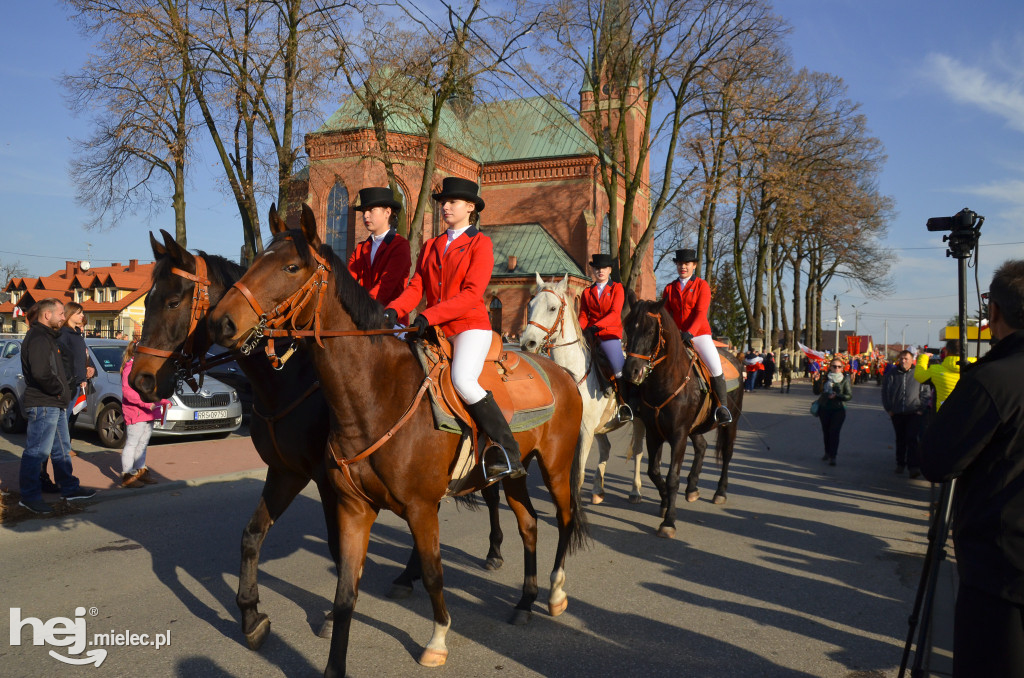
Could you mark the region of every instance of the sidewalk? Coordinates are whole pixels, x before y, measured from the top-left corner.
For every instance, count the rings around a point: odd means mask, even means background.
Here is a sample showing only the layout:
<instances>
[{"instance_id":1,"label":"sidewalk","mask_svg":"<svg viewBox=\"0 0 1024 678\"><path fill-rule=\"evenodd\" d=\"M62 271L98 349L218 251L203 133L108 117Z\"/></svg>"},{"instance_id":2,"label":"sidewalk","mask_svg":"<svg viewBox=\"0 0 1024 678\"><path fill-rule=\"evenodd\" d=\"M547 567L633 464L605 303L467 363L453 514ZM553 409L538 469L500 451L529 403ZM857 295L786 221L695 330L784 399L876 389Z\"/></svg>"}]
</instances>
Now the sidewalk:
<instances>
[{"instance_id":1,"label":"sidewalk","mask_svg":"<svg viewBox=\"0 0 1024 678\"><path fill-rule=\"evenodd\" d=\"M120 451L105 450L76 440L74 446L81 453L72 459L73 468L83 487L98 490L96 496L85 503L130 496L215 481L231 480L245 477L264 478L267 467L260 458L248 436L231 435L228 439L167 441L163 440L150 444L147 450L146 464L157 483L140 488L124 489L120 487L121 467ZM18 492L21 448L17 447L16 441L8 438L3 446L5 460L0 462L0 488L5 492ZM21 518L24 511L15 502L13 506L5 506L0 516L3 521ZM59 494L44 494L42 499L52 504L59 503Z\"/></svg>"}]
</instances>

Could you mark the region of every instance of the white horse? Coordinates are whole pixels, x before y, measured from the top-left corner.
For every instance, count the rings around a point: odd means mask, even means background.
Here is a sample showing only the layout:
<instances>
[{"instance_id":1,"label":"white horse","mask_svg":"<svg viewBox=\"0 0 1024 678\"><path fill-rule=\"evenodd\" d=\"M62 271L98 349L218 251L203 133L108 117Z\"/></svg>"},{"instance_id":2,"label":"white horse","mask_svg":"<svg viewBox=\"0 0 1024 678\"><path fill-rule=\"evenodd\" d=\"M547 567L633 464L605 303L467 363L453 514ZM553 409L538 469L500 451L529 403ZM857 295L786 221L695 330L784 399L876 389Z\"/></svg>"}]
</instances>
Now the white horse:
<instances>
[{"instance_id":1,"label":"white horse","mask_svg":"<svg viewBox=\"0 0 1024 678\"><path fill-rule=\"evenodd\" d=\"M576 381L583 401L583 414L580 437L580 468L585 470L592 443L597 440L600 457L593 483L592 502L597 505L605 499L604 476L611 448L607 434L623 425L616 418L618 404L614 395L604 395L597 371L582 335L577 315L567 295L568 275L556 283L547 283L536 273L537 286L528 306L528 324L521 337L521 349L535 353L546 350L555 362L569 372ZM641 503L641 465L645 436L643 423L638 416L634 416L630 458L634 461L633 486L629 496L629 503Z\"/></svg>"}]
</instances>

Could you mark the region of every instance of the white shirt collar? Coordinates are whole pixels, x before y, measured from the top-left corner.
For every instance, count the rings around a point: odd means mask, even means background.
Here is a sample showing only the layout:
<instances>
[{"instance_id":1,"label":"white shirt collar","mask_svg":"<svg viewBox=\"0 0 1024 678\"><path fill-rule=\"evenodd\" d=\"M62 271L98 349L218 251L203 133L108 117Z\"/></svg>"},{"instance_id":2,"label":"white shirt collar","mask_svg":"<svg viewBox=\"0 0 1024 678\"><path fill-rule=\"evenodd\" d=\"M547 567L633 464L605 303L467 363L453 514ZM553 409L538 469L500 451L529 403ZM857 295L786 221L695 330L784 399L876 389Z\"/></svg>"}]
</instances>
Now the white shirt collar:
<instances>
[{"instance_id":1,"label":"white shirt collar","mask_svg":"<svg viewBox=\"0 0 1024 678\"><path fill-rule=\"evenodd\" d=\"M370 234L373 242L379 242L389 235L392 229L390 229L379 235Z\"/></svg>"},{"instance_id":2,"label":"white shirt collar","mask_svg":"<svg viewBox=\"0 0 1024 678\"><path fill-rule=\"evenodd\" d=\"M693 276L687 277L689 278L684 279L681 277L678 278L681 287L685 287L685 286L689 281L693 279Z\"/></svg>"}]
</instances>

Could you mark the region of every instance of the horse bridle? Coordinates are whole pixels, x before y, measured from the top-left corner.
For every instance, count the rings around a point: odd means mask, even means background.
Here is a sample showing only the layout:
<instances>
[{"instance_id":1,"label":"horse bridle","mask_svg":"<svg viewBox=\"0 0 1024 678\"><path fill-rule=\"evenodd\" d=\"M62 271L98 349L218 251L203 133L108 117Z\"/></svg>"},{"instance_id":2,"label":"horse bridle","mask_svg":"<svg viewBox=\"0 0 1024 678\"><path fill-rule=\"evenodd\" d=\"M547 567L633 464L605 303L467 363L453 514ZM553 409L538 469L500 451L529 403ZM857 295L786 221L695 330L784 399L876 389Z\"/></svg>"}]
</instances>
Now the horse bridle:
<instances>
[{"instance_id":1,"label":"horse bridle","mask_svg":"<svg viewBox=\"0 0 1024 678\"><path fill-rule=\"evenodd\" d=\"M574 341L561 344L553 344L556 333L560 337L564 337L565 311L567 307L567 300L552 290L548 289L543 289L530 299L531 304L540 294L549 293L556 297L560 304L557 317L554 323L549 328L533 320L528 320L528 324L538 328L545 333L544 340L540 350L545 351L555 348L570 346L580 341L579 335Z\"/></svg>"},{"instance_id":2,"label":"horse bridle","mask_svg":"<svg viewBox=\"0 0 1024 678\"><path fill-rule=\"evenodd\" d=\"M193 347L195 339L195 332L201 320L210 307L210 298L209 293L210 281L207 276L206 261L200 256L194 256L196 273L194 274L177 267L170 268L171 273L194 282L194 287L190 310L189 324L185 340L179 350L169 351L150 347L138 342L135 348L136 353L151 355L162 358L170 358L176 362L180 378L191 386L194 392L202 385L202 371L214 364L205 362L202 355L198 359L200 379L198 384L192 375L197 372L193 368L196 358L193 354Z\"/></svg>"},{"instance_id":3,"label":"horse bridle","mask_svg":"<svg viewBox=\"0 0 1024 678\"><path fill-rule=\"evenodd\" d=\"M323 301L323 294L332 270L329 262L319 254L313 246L307 243L310 255L318 265L306 282L287 298L268 311L264 311L255 297L245 284L239 281L233 285L242 295L259 319L258 323L250 331L239 350L245 355L249 356L264 336L268 339L265 350L273 368L280 371L295 349L294 343L281 357L277 356L274 345L275 338L283 337L296 338L313 336L320 347L324 347L322 337L383 335L406 331L405 329L353 330L324 330L322 326L321 313ZM299 315L312 304L313 314L306 323L299 324ZM292 236L284 236L284 240L292 240Z\"/></svg>"},{"instance_id":4,"label":"horse bridle","mask_svg":"<svg viewBox=\"0 0 1024 678\"><path fill-rule=\"evenodd\" d=\"M666 359L667 354L661 355L665 344L661 314L657 313L646 312L646 316L657 319L657 330L658 342L653 352L649 355L636 353L627 352L627 357L633 357L646 362L643 368L643 377L639 383L643 382L655 366Z\"/></svg>"}]
</instances>

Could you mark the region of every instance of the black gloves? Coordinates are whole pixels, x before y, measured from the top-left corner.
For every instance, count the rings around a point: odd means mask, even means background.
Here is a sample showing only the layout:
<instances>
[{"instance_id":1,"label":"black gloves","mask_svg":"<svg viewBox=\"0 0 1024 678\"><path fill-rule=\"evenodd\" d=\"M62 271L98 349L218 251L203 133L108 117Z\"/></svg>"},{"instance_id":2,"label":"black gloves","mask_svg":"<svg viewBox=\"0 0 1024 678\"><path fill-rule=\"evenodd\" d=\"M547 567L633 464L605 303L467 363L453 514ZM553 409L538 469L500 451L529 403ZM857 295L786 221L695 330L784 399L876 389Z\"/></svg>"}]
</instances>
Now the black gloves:
<instances>
[{"instance_id":1,"label":"black gloves","mask_svg":"<svg viewBox=\"0 0 1024 678\"><path fill-rule=\"evenodd\" d=\"M383 315L383 324L389 328L394 327L397 323L397 313L394 309L390 308L385 308Z\"/></svg>"},{"instance_id":2,"label":"black gloves","mask_svg":"<svg viewBox=\"0 0 1024 678\"><path fill-rule=\"evenodd\" d=\"M681 332L681 337L683 341L690 342L692 341L693 337L692 333L686 331L682 331L684 332Z\"/></svg>"},{"instance_id":3,"label":"black gloves","mask_svg":"<svg viewBox=\"0 0 1024 678\"><path fill-rule=\"evenodd\" d=\"M423 314L418 314L410 327L414 328L413 332L416 337L423 337L426 333L431 324Z\"/></svg>"}]
</instances>

